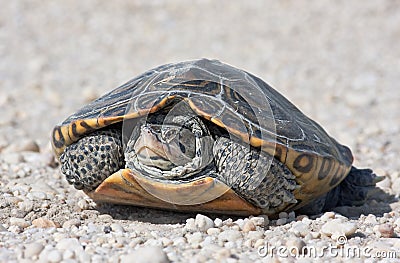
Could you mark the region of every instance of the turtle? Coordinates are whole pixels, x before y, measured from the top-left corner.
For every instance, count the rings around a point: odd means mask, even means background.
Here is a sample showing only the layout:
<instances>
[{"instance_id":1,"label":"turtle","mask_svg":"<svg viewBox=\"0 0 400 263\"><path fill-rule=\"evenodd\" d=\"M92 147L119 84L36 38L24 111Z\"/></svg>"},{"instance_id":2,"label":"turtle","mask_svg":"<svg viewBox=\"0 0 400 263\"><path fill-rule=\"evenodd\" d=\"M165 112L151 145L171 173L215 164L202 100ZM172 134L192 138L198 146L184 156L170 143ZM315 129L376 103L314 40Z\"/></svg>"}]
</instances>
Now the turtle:
<instances>
[{"instance_id":1,"label":"turtle","mask_svg":"<svg viewBox=\"0 0 400 263\"><path fill-rule=\"evenodd\" d=\"M97 203L110 203L188 212L198 212L240 215L275 215L284 211L299 211L305 214L316 214L344 205L350 206L363 204L380 178L370 169L359 169L353 166L353 156L351 150L334 139L316 122L309 118L277 91L257 76L216 60L200 59L162 65L147 71L83 107L53 128L51 142L66 180L77 189L82 190Z\"/></svg>"}]
</instances>

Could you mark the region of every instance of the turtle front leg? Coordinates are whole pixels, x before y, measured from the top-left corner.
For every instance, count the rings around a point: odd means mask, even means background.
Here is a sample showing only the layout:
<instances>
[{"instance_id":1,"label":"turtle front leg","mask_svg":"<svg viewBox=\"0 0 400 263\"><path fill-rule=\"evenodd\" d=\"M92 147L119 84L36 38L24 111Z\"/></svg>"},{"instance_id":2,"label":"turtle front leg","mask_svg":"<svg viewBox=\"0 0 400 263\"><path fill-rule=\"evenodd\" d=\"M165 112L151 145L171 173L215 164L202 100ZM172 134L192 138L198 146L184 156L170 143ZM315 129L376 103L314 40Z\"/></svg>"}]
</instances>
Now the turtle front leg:
<instances>
[{"instance_id":1,"label":"turtle front leg","mask_svg":"<svg viewBox=\"0 0 400 263\"><path fill-rule=\"evenodd\" d=\"M216 140L213 150L217 172L223 181L244 199L256 206L261 208L265 214L273 214L283 210L289 205L297 202L293 192L298 186L295 180L295 176L291 173L289 169L276 159L264 152L251 147L242 145L227 138L221 137Z\"/></svg>"},{"instance_id":2,"label":"turtle front leg","mask_svg":"<svg viewBox=\"0 0 400 263\"><path fill-rule=\"evenodd\" d=\"M121 131L113 129L111 130L107 130L97 131L86 136L77 141L66 148L60 157L61 167L61 171L66 177L67 181L77 189L81 190L90 191L94 189L105 179L125 165L124 162Z\"/></svg>"}]
</instances>

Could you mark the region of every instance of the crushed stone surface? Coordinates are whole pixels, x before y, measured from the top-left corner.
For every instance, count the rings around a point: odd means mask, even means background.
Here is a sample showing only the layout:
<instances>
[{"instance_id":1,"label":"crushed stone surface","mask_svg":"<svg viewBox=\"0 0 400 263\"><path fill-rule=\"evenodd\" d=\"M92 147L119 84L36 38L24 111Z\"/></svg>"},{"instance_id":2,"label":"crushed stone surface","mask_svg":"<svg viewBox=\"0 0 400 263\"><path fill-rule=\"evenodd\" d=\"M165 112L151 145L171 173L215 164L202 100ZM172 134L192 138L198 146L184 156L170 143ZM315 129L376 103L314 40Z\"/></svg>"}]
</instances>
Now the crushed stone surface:
<instances>
[{"instance_id":1,"label":"crushed stone surface","mask_svg":"<svg viewBox=\"0 0 400 263\"><path fill-rule=\"evenodd\" d=\"M400 105L400 47L400 4L396 1L195 1L62 1L3 1L0 15L0 262L283 262L328 260L332 262L398 262L400 257ZM192 214L106 204L96 204L82 192L69 185L61 174L49 143L51 128L80 107L148 69L165 63L202 58L214 58L256 74L278 90L310 117L318 122L335 138L352 149L357 167L368 167L385 178L363 206L355 207L339 207L329 212L313 216L282 212L276 219L264 215L253 217L231 217L226 215Z\"/></svg>"}]
</instances>

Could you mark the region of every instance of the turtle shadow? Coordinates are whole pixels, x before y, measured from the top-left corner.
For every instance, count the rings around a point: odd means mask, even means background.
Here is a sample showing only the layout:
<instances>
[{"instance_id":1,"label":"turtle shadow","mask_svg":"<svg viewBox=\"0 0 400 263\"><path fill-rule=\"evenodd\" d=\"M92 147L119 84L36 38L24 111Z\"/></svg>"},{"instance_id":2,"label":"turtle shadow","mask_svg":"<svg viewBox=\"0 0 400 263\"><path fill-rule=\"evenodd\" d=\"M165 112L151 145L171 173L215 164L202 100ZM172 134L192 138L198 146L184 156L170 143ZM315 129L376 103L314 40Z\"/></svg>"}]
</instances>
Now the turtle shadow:
<instances>
[{"instance_id":1,"label":"turtle shadow","mask_svg":"<svg viewBox=\"0 0 400 263\"><path fill-rule=\"evenodd\" d=\"M152 208L126 205L122 205L103 203L105 204L98 204L96 209L98 210L100 214L109 214L114 220L121 220L136 221L154 224L184 224L188 218L195 218L197 214L203 214L214 220L218 218L225 220L230 218L234 221L241 218L246 218L249 216L238 216L203 212L171 211ZM340 214L349 218L358 218L363 215L373 214L377 216L380 216L393 210L390 204L398 202L398 198L393 195L388 193L377 187L373 195L361 206L342 206L336 207L330 210ZM308 215L311 219L321 216L321 214L316 215ZM270 219L277 219L277 216L269 216ZM303 214L295 212L297 216Z\"/></svg>"},{"instance_id":2,"label":"turtle shadow","mask_svg":"<svg viewBox=\"0 0 400 263\"><path fill-rule=\"evenodd\" d=\"M382 216L386 213L393 211L391 204L398 202L400 200L394 195L388 193L378 187L374 190L374 194L369 197L365 203L361 206L341 206L333 208L332 211L333 211L349 218L358 218L362 215L372 214L376 216Z\"/></svg>"},{"instance_id":3,"label":"turtle shadow","mask_svg":"<svg viewBox=\"0 0 400 263\"><path fill-rule=\"evenodd\" d=\"M106 214L111 215L113 219L118 220L140 221L141 222L155 224L182 224L186 223L186 220L190 218L195 218L197 214L202 214L207 216L213 220L217 218L224 220L231 218L232 220L236 220L240 218L245 218L245 216L237 216L220 214L200 212L187 212L171 211L152 208L133 206L127 205L105 204L98 204L96 210L101 214Z\"/></svg>"}]
</instances>

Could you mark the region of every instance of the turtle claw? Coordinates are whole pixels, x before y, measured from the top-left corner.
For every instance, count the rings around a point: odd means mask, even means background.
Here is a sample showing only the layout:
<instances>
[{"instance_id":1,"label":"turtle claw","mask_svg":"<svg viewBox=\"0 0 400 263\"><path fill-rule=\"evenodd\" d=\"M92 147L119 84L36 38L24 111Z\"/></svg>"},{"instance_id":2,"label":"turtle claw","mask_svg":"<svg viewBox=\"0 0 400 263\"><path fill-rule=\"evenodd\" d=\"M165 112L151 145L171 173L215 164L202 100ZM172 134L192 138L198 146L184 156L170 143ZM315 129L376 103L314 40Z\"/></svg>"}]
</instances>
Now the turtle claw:
<instances>
[{"instance_id":1,"label":"turtle claw","mask_svg":"<svg viewBox=\"0 0 400 263\"><path fill-rule=\"evenodd\" d=\"M383 181L386 177L384 176L377 176L373 179L373 183L376 184L379 182Z\"/></svg>"}]
</instances>

